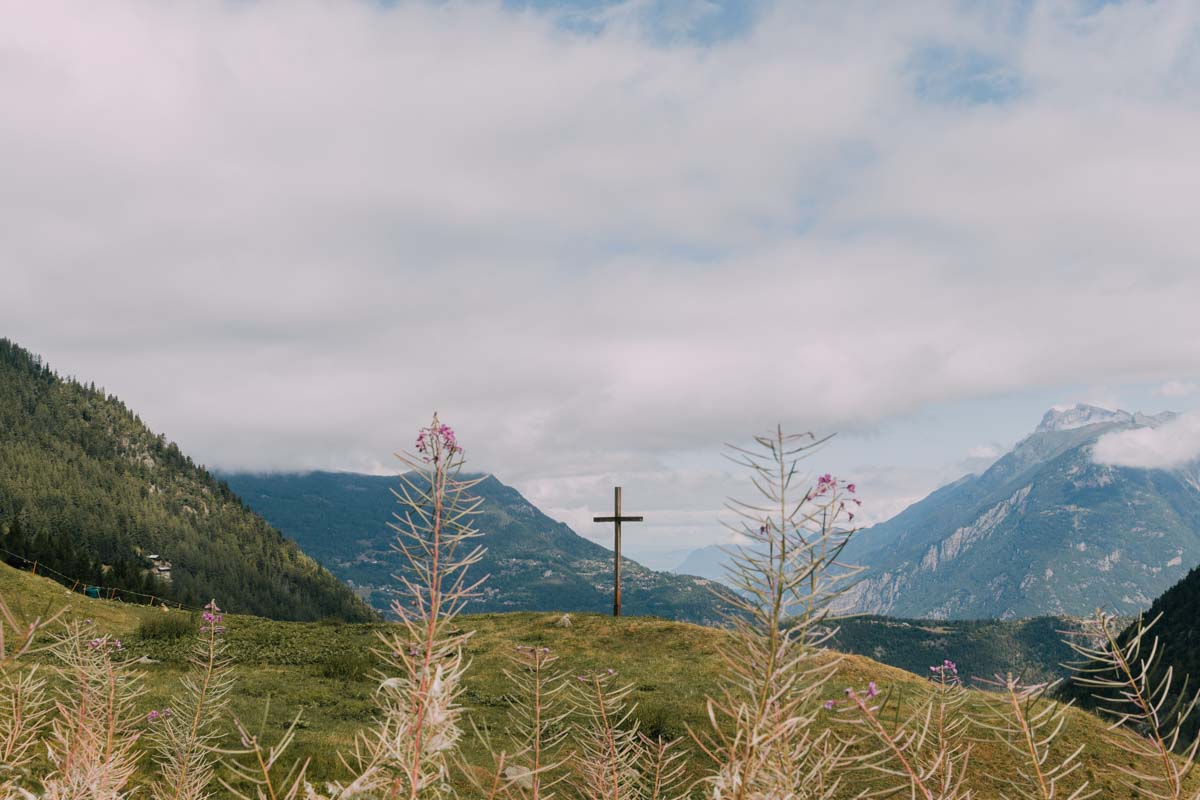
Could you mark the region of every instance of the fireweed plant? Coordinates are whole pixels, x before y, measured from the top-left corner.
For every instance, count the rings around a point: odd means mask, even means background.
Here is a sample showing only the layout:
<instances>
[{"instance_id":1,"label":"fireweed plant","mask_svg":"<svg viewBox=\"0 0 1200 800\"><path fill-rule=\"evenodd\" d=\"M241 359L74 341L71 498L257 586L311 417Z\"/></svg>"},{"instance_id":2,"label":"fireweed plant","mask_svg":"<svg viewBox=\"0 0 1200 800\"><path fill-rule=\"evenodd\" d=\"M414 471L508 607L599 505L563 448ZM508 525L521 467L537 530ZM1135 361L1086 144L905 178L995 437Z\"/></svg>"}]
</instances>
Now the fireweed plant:
<instances>
[{"instance_id":1,"label":"fireweed plant","mask_svg":"<svg viewBox=\"0 0 1200 800\"><path fill-rule=\"evenodd\" d=\"M1158 618L1147 623L1141 617L1123 633L1118 627L1115 616L1098 610L1068 642L1082 660L1076 666L1075 683L1092 692L1100 712L1111 719L1110 731L1135 732L1137 736L1113 737L1117 744L1136 759L1137 766L1114 765L1121 773L1133 796L1154 800L1199 800L1200 792L1187 789L1187 779L1195 766L1200 737L1184 746L1181 736L1185 724L1195 710L1200 696L1187 692L1187 677L1177 689L1173 667L1160 668L1162 649L1158 638L1149 635Z\"/></svg>"},{"instance_id":2,"label":"fireweed plant","mask_svg":"<svg viewBox=\"0 0 1200 800\"><path fill-rule=\"evenodd\" d=\"M113 800L127 796L127 787L137 767L136 744L143 730L142 719L135 710L135 702L142 692L141 677L124 656L121 640L105 636L96 636L89 621L67 624L65 631L57 635L53 650L63 678L54 692L54 713L45 742L50 770L41 781L41 797L54 800L82 799Z\"/></svg>"},{"instance_id":3,"label":"fireweed plant","mask_svg":"<svg viewBox=\"0 0 1200 800\"><path fill-rule=\"evenodd\" d=\"M1052 702L1050 698L1058 683L1025 684L1011 674L980 682L990 691L983 695L984 713L972 717L972 723L1007 748L1016 759L1016 772L1004 779L1014 800L1084 800L1097 794L1097 789L1089 790L1087 780L1080 783L1076 775L1081 766L1079 758L1085 746L1081 745L1061 758L1053 759L1051 746L1067 723L1068 704ZM1071 784L1076 785L1072 791L1063 787Z\"/></svg>"},{"instance_id":4,"label":"fireweed plant","mask_svg":"<svg viewBox=\"0 0 1200 800\"><path fill-rule=\"evenodd\" d=\"M52 707L45 680L36 666L25 668L22 662L46 650L51 645L37 642L39 632L54 623L61 614L46 619L36 618L26 624L20 620L0 597L0 799L18 795L20 785L30 783L29 767L37 755L40 738L51 720Z\"/></svg>"},{"instance_id":5,"label":"fireweed plant","mask_svg":"<svg viewBox=\"0 0 1200 800\"><path fill-rule=\"evenodd\" d=\"M219 637L221 616L214 602L208 608L189 672L183 677L178 698L168 707L141 714L134 708L143 691L142 676L128 659L121 640L97 633L90 621L68 623L37 645L36 633L47 629L45 621L20 626L8 608L0 604L5 632L0 637L0 675L4 692L0 715L0 798L51 798L55 800L116 800L136 795L130 786L141 759L136 744L148 737L156 754L147 772L149 797L197 800L214 796L211 790L216 759L213 748L222 723L221 713L233 685ZM35 653L47 658L49 663L24 663Z\"/></svg>"},{"instance_id":6,"label":"fireweed plant","mask_svg":"<svg viewBox=\"0 0 1200 800\"><path fill-rule=\"evenodd\" d=\"M904 699L868 680L865 687L836 685L843 657L824 647L836 631L833 605L858 572L838 559L853 534L859 503L856 486L826 473L810 483L800 476L798 464L827 442L810 434L786 435L780 428L729 455L749 472L760 499L728 504L740 520L732 526L745 545L731 554L737 598L721 648L725 673L702 730L689 730L694 750L638 731L631 687L610 669L568 674L548 647L517 646L505 674L509 682L508 751L492 749L488 766L468 765L462 757L464 649L471 635L453 623L483 581L467 574L482 556L471 521L481 502L469 493L479 479L462 479L463 452L453 431L436 418L419 432L395 494L402 508L392 524L406 565L397 577L405 596L391 607L399 623L380 635L375 717L342 760L343 778L316 788L307 778L307 762L287 757L299 720L268 745L238 718L231 721L237 745L219 749L233 685L221 611L214 601L206 607L187 674L174 701L146 713L134 711L142 681L119 640L98 633L89 622L61 625L56 618L23 622L0 602L0 799L119 800L136 797L187 800L233 796L258 800L481 798L485 800L818 800L890 796L927 800L969 800L972 747L984 740L999 742L1015 761L1001 796L1013 800L1082 800L1092 796L1079 761L1083 747L1055 757L1053 745L1068 723L1067 706L1050 700L1051 685L1025 685L1011 675L983 683L989 692L969 695L950 659L930 668L928 685ZM1094 691L1112 720L1113 740L1140 765L1121 769L1131 794L1153 800L1200 800L1187 783L1199 745L1181 746L1181 728L1196 706L1158 664L1161 650L1142 622L1120 634L1111 615L1098 614L1074 647L1086 663L1075 680ZM685 756L690 752L705 763L706 775L689 784ZM142 748L152 755L140 760L142 788L132 788Z\"/></svg>"},{"instance_id":7,"label":"fireweed plant","mask_svg":"<svg viewBox=\"0 0 1200 800\"><path fill-rule=\"evenodd\" d=\"M244 749L229 753L231 769L254 790L249 794L227 786L237 797L276 800L287 798L424 798L456 796L450 773L462 734L460 697L465 664L463 649L471 634L454 628L452 623L483 581L467 578L468 568L479 561L484 551L472 541L481 534L470 524L482 501L469 493L482 478L462 479L463 452L452 429L434 417L430 425L419 431L413 451L396 455L408 470L400 476L400 488L392 491L404 510L389 524L396 534L395 548L406 562L397 578L404 598L393 601L391 609L400 623L381 635L376 653L386 665L375 692L379 722L358 736L353 752L342 759L350 779L329 783L320 791L305 780L306 764L298 763L285 770L278 769L294 731L294 724L280 741L266 748L239 724Z\"/></svg>"},{"instance_id":8,"label":"fireweed plant","mask_svg":"<svg viewBox=\"0 0 1200 800\"><path fill-rule=\"evenodd\" d=\"M635 706L628 701L634 687L630 684L622 684L616 671L610 669L578 676L573 698L576 722L572 737L575 747L574 795L589 800L680 800L688 795L682 780L683 767L674 750L675 742L650 737L638 732L633 716Z\"/></svg>"},{"instance_id":9,"label":"fireweed plant","mask_svg":"<svg viewBox=\"0 0 1200 800\"><path fill-rule=\"evenodd\" d=\"M225 631L222 612L214 600L205 606L199 631L189 662L190 669L182 680L181 689L168 708L151 710L147 715L154 747L157 773L149 791L152 800L203 800L210 797L217 761L215 748L222 731L224 715L234 684L233 676L222 635Z\"/></svg>"},{"instance_id":10,"label":"fireweed plant","mask_svg":"<svg viewBox=\"0 0 1200 800\"><path fill-rule=\"evenodd\" d=\"M856 487L825 474L814 485L800 486L799 463L827 441L809 434L787 435L779 427L769 435L756 437L753 449L729 445L728 458L747 470L760 498L753 502L731 500L728 504L739 520L729 526L747 545L730 552L733 564L728 578L740 598L727 620L731 635L721 651L725 674L719 695L707 701L711 730L691 734L714 768L705 788L713 800L766 800L770 798L832 798L842 795L844 768L851 759L849 742L829 728L815 725L823 710L820 698L837 671L839 658L829 658L821 646L833 632L822 624L830 614L830 603L848 586L856 571L839 564L838 557L852 535Z\"/></svg>"},{"instance_id":11,"label":"fireweed plant","mask_svg":"<svg viewBox=\"0 0 1200 800\"><path fill-rule=\"evenodd\" d=\"M863 796L906 796L923 800L965 800L972 796L967 784L971 745L967 740L968 719L962 712L967 697L953 661L944 660L942 664L930 667L933 688L915 710L903 716L901 699L888 694L881 696L873 680L864 691L846 688L842 721L859 729L861 741L874 744L876 749L850 765L865 768L878 777L876 789L863 792ZM831 711L839 705L835 701L827 701L825 707Z\"/></svg>"},{"instance_id":12,"label":"fireweed plant","mask_svg":"<svg viewBox=\"0 0 1200 800\"><path fill-rule=\"evenodd\" d=\"M511 666L503 672L511 687L512 702L508 713L510 738L516 746L512 753L501 755L489 746L498 767L499 780L492 779L491 784L503 796L527 800L551 800L555 795L555 787L566 777L560 769L564 755L563 745L569 733L567 695L570 688L567 675L558 666L558 660L549 647L517 645L513 654Z\"/></svg>"}]
</instances>

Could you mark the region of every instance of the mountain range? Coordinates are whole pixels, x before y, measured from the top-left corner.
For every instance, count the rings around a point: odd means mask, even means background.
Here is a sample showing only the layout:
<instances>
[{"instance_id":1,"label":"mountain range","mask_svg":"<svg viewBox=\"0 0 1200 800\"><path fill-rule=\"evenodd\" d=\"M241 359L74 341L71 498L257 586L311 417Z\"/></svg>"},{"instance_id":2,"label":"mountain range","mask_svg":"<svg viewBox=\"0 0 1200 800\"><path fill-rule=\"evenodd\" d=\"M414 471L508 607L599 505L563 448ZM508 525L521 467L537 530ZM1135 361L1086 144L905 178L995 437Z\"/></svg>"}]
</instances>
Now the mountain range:
<instances>
[{"instance_id":1,"label":"mountain range","mask_svg":"<svg viewBox=\"0 0 1200 800\"><path fill-rule=\"evenodd\" d=\"M857 537L844 560L866 565L865 577L847 597L845 608L872 613L841 621L831 645L921 674L947 656L973 678L1017 670L1034 680L1058 679L1069 656L1060 637L1097 605L1127 616L1147 608L1163 641L1161 670L1200 676L1200 568L1188 571L1200 550L1200 473L1195 464L1172 470L1135 469L1096 463L1092 449L1104 434L1165 424L1172 414L1146 415L1083 406L1047 412L1038 428L981 474L963 477ZM385 523L402 510L390 490L397 478L339 472L211 475L104 389L56 374L39 357L0 338L0 556L13 565L53 576L77 589L94 585L131 598L197 606L214 597L232 611L289 620L375 620L396 597L394 535ZM514 489L487 475L477 488L484 501L477 523L488 551L477 572L490 575L483 594L467 611L607 611L611 602L612 553L542 513ZM727 556L715 547L689 553L677 574L657 572L625 559L625 612L709 624L720 623L731 595L717 583ZM1188 741L1197 735L1200 719L1184 726Z\"/></svg>"},{"instance_id":2,"label":"mountain range","mask_svg":"<svg viewBox=\"0 0 1200 800\"><path fill-rule=\"evenodd\" d=\"M1200 467L1194 464L1172 470L1120 467L1095 462L1092 450L1100 437L1114 432L1159 426L1176 418L1172 412L1151 415L1081 405L1047 411L1037 428L980 475L968 475L942 487L889 520L860 532L843 553L843 562L866 567L861 579L841 601L840 611L930 619L1016 619L1046 615L1083 616L1100 606L1126 617L1140 612L1200 560ZM690 552L673 571L721 581L730 560L728 547L708 546Z\"/></svg>"},{"instance_id":3,"label":"mountain range","mask_svg":"<svg viewBox=\"0 0 1200 800\"><path fill-rule=\"evenodd\" d=\"M34 354L0 338L0 555L13 564L46 570L73 585L106 587L196 606L215 596L237 611L286 619L366 619L395 600L398 562L387 523L400 508L390 490L396 478L333 472L212 475L105 390L57 375ZM1048 411L1036 429L981 474L964 476L854 539L843 560L864 565L863 578L844 599L842 610L923 619L1017 618L1085 615L1098 606L1133 616L1184 576L1200 554L1200 467L1140 469L1097 463L1092 450L1104 434L1163 425L1173 414L1147 415L1082 405ZM468 611L604 611L611 606L612 552L548 517L512 488L489 475L477 487L485 502L477 523L488 551L477 572L490 575L482 597L472 601ZM715 547L689 553L674 574L654 571L628 559L623 562L625 611L709 624L721 621L730 597L719 582L727 556ZM868 635L847 638L847 649L868 648ZM934 629L914 624L908 631L924 641ZM1176 589L1171 597L1200 595L1200 590Z\"/></svg>"},{"instance_id":4,"label":"mountain range","mask_svg":"<svg viewBox=\"0 0 1200 800\"><path fill-rule=\"evenodd\" d=\"M870 613L929 618L1015 618L1042 615L1086 615L1099 606L1123 615L1134 615L1179 579L1200 559L1200 475L1195 465L1173 470L1131 468L1097 463L1092 452L1099 437L1112 432L1160 425L1175 417L1170 412L1152 416L1081 405L1047 412L1038 428L980 475L968 475L938 490L891 519L860 533L843 554L846 561L867 567L862 579L845 599L846 608Z\"/></svg>"},{"instance_id":5,"label":"mountain range","mask_svg":"<svg viewBox=\"0 0 1200 800\"><path fill-rule=\"evenodd\" d=\"M402 562L393 547L395 532L386 525L401 508L391 490L398 485L395 477L321 471L308 473L222 474L223 479L254 509L378 609L387 612L398 591L394 578ZM473 574L488 575L482 596L469 602L466 611L473 613L503 611L604 611L612 607L613 552L575 533L570 527L547 516L514 489L489 474L473 491L485 501L473 523L484 535L477 542L488 549ZM728 590L705 579L650 570L633 560L622 559L623 612L630 615L650 615L704 624L718 624L727 605L720 596Z\"/></svg>"}]
</instances>

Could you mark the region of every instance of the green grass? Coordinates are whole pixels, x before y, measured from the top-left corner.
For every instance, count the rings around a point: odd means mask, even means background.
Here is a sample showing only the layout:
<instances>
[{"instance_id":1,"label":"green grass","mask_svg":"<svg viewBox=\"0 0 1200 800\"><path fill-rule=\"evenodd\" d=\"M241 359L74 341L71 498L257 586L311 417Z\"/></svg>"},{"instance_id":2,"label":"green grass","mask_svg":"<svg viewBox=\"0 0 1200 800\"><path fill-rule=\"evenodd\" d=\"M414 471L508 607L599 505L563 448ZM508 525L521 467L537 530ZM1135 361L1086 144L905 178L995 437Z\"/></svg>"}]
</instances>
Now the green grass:
<instances>
[{"instance_id":1,"label":"green grass","mask_svg":"<svg viewBox=\"0 0 1200 800\"><path fill-rule=\"evenodd\" d=\"M501 673L517 644L550 646L570 674L612 668L636 687L637 717L645 728L670 736L686 736L687 729L706 727L705 697L716 691L722 667L718 651L723 631L657 619L575 615L572 628L556 627L557 615L537 613L473 615L460 619L461 628L474 631L468 651L471 662L463 698L474 723L503 745L509 686ZM270 740L282 732L298 712L302 716L293 756L310 759L313 779L338 775L338 755L372 719L375 659L369 652L386 624L293 623L234 616L226 618L227 638L239 681L231 711ZM49 581L0 565L0 594L20 615L35 615L66 606L69 614L92 620L101 629L122 637L132 656L144 657L147 692L140 702L145 710L165 706L186 667L189 636L163 635L192 624L188 614L87 599ZM1084 773L1105 799L1134 797L1112 767L1119 762L1133 766L1125 751L1106 742L1101 721L1084 712L1071 710L1069 727L1059 746L1063 752L1085 742ZM837 698L846 686L862 687L871 679L913 703L930 685L912 674L857 656L846 656L828 695ZM972 771L978 798L999 797L999 776L1013 773L1013 763L998 744L983 742L972 752ZM468 761L483 763L482 748L468 737L465 750ZM693 758L691 772L699 777L706 765Z\"/></svg>"}]
</instances>

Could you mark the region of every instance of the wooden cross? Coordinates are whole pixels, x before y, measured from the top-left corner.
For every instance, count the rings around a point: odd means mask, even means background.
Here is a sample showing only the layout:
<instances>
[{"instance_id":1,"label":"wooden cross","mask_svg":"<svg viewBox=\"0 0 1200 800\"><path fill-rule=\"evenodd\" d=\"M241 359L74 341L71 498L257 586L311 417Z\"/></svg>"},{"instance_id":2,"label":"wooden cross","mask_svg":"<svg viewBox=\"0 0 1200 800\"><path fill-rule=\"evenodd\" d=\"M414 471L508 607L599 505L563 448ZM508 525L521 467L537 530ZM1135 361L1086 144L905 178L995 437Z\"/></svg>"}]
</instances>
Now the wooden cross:
<instances>
[{"instance_id":1,"label":"wooden cross","mask_svg":"<svg viewBox=\"0 0 1200 800\"><path fill-rule=\"evenodd\" d=\"M614 490L614 516L594 516L594 522L614 522L614 608L613 615L618 618L621 614L621 522L641 522L644 518L640 516L621 516L621 487L617 486Z\"/></svg>"}]
</instances>

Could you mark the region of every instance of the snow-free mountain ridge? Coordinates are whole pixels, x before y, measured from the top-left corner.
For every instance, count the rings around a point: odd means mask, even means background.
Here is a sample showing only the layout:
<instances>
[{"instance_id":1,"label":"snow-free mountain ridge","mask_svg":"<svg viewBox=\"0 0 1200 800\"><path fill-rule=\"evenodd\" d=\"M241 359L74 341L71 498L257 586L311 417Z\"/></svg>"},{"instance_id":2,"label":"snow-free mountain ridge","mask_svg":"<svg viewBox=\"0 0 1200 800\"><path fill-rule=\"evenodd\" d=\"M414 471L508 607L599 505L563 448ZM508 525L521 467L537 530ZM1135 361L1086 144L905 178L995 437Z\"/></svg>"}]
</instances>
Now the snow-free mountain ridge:
<instances>
[{"instance_id":1,"label":"snow-free mountain ridge","mask_svg":"<svg viewBox=\"0 0 1200 800\"><path fill-rule=\"evenodd\" d=\"M222 476L243 499L376 608L386 613L399 591L394 575L402 569L402 560L394 548L396 533L386 524L403 511L391 491L397 478L349 473L315 472L266 474L227 474ZM471 524L484 534L476 542L487 549L480 563L472 567L472 576L488 576L479 596L466 605L469 612L522 611L608 611L612 602L612 552L544 514L517 491L489 475L472 490L485 501ZM632 560L622 559L623 612L630 615L651 615L698 623L718 624L728 607L717 592L724 589L703 579L653 571Z\"/></svg>"},{"instance_id":2,"label":"snow-free mountain ridge","mask_svg":"<svg viewBox=\"0 0 1200 800\"><path fill-rule=\"evenodd\" d=\"M1145 470L1096 463L1091 454L1096 441L1108 433L1162 425L1178 416L1172 412L1146 414L1080 404L1047 411L1037 428L981 474L965 476L937 490L888 521L861 532L843 554L845 561L867 567L859 582L843 600L842 609L895 616L935 618L1017 618L1048 614L1083 615L1100 606L1123 614L1137 613L1200 561L1200 465L1171 470ZM724 548L714 546L695 550L676 567L676 572L720 580L730 559Z\"/></svg>"},{"instance_id":3,"label":"snow-free mountain ridge","mask_svg":"<svg viewBox=\"0 0 1200 800\"><path fill-rule=\"evenodd\" d=\"M845 599L845 607L872 613L931 618L1011 618L1048 614L1083 615L1101 606L1126 615L1138 612L1200 560L1200 499L1195 466L1177 470L1147 470L1095 463L1091 448L1105 433L1162 424L1176 416L1170 412L1150 415L1079 405L1047 412L1038 428L980 475L969 476L939 490L888 521L862 532L845 553L846 560L866 566L862 579Z\"/></svg>"}]
</instances>

